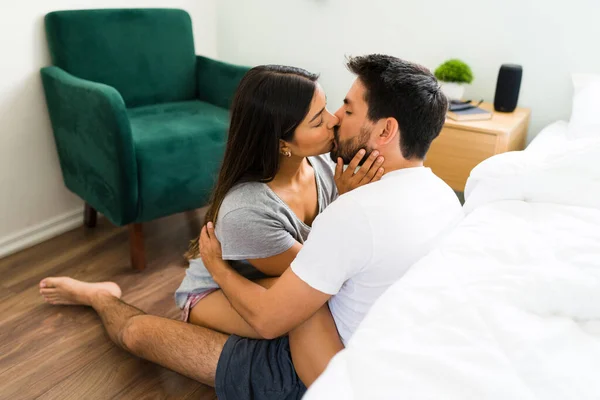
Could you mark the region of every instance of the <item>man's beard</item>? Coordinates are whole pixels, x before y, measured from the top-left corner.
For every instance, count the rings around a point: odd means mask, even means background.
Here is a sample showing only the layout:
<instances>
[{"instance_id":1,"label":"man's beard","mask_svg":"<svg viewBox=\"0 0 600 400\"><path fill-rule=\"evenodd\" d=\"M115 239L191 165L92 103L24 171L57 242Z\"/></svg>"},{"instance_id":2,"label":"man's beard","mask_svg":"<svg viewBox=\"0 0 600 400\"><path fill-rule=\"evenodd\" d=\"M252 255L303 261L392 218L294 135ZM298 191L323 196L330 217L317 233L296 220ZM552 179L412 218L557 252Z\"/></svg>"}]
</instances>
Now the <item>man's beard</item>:
<instances>
[{"instance_id":1,"label":"man's beard","mask_svg":"<svg viewBox=\"0 0 600 400\"><path fill-rule=\"evenodd\" d=\"M348 165L360 149L365 149L366 153L359 163L358 165L362 166L373 149L367 144L368 142L373 128L363 125L360 129L359 135L341 142L339 138L339 126L334 126L334 133L336 148L330 152L330 156L333 161L337 163L338 157L342 158L344 164Z\"/></svg>"}]
</instances>

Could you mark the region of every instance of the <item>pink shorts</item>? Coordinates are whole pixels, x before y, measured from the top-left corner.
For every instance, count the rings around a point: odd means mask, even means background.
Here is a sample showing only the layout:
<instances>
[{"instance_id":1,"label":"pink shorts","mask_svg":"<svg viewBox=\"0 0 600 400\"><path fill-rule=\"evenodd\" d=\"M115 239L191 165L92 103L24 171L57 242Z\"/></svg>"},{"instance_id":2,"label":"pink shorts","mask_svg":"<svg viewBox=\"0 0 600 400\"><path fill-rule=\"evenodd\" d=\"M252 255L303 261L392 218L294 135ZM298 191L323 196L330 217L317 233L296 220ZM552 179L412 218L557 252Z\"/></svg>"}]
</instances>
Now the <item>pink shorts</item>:
<instances>
[{"instance_id":1,"label":"pink shorts","mask_svg":"<svg viewBox=\"0 0 600 400\"><path fill-rule=\"evenodd\" d=\"M195 294L189 294L181 314L181 320L185 322L189 322L189 315L192 308L197 305L198 302L218 289L210 289L201 293Z\"/></svg>"}]
</instances>

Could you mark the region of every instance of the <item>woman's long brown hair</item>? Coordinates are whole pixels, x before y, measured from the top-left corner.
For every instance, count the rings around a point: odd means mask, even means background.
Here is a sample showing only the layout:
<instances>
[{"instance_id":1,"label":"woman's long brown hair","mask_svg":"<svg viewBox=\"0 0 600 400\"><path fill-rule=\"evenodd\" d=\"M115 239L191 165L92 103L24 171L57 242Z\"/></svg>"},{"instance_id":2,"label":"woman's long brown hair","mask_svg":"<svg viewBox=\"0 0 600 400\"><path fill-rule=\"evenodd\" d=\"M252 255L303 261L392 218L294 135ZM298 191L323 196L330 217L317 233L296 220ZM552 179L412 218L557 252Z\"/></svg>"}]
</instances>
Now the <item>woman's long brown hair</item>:
<instances>
[{"instance_id":1,"label":"woman's long brown hair","mask_svg":"<svg viewBox=\"0 0 600 400\"><path fill-rule=\"evenodd\" d=\"M318 76L300 68L277 65L266 65L253 68L242 78L232 102L230 127L223 161L204 221L216 223L220 207L227 193L238 183L251 181L266 182L272 181L279 169L280 157L280 139L287 141L293 140L294 131L308 113L315 89ZM188 260L199 257L199 244L197 238L190 243L189 249L185 256Z\"/></svg>"}]
</instances>

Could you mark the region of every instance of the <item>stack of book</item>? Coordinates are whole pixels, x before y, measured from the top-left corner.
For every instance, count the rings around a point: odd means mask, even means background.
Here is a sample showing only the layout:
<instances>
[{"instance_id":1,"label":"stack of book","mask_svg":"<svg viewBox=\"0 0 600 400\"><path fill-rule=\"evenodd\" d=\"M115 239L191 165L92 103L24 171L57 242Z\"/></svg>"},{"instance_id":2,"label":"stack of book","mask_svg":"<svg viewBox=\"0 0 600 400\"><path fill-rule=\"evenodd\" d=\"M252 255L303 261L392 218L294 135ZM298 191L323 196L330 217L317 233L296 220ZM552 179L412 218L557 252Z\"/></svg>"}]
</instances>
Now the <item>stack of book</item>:
<instances>
[{"instance_id":1,"label":"stack of book","mask_svg":"<svg viewBox=\"0 0 600 400\"><path fill-rule=\"evenodd\" d=\"M469 101L465 102L452 100L450 104L449 109L447 113L447 117L454 120L459 121L465 121L486 120L492 118L492 112L483 109L478 107L479 104L473 104Z\"/></svg>"}]
</instances>

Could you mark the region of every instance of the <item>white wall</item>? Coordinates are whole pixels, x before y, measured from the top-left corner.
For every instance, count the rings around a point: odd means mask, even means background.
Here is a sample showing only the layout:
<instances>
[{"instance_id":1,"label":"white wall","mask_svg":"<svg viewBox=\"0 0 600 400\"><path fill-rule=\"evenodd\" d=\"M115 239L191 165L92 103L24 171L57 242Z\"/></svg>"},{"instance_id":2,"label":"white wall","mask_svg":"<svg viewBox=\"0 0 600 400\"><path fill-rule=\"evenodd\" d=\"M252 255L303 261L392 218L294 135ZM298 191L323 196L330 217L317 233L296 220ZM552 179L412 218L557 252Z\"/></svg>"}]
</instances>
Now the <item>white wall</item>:
<instances>
[{"instance_id":1,"label":"white wall","mask_svg":"<svg viewBox=\"0 0 600 400\"><path fill-rule=\"evenodd\" d=\"M433 69L447 58L457 57L469 62L477 78L467 93L468 98L492 100L499 66L507 61L524 65L524 76L519 105L533 108L530 137L551 121L570 116L570 72L600 72L600 53L597 44L600 39L600 3L595 0L481 0L477 1L327 0L170 0L28 0L4 5L0 17L0 227L0 257L81 223L81 201L64 188L39 77L39 68L49 63L42 18L49 11L62 9L128 7L170 7L186 9L193 16L197 53L245 64L280 63L301 66L320 73L332 110L339 105L353 78L343 67L344 56L378 52L392 54L421 63Z\"/></svg>"},{"instance_id":2,"label":"white wall","mask_svg":"<svg viewBox=\"0 0 600 400\"><path fill-rule=\"evenodd\" d=\"M52 10L91 8L158 7L183 8L192 15L197 53L215 57L217 53L216 30L216 0L71 0L31 1L11 1L9 5L4 4L0 13L0 248L0 257L82 223L82 202L64 187L42 89L39 73L41 67L50 64L43 24L43 15Z\"/></svg>"},{"instance_id":3,"label":"white wall","mask_svg":"<svg viewBox=\"0 0 600 400\"><path fill-rule=\"evenodd\" d=\"M420 1L392 0L303 0L291 1L269 0L220 0L218 4L218 54L226 60L254 65L264 63L278 63L300 66L321 74L321 82L328 94L330 108L337 109L353 78L343 67L344 56L379 52L393 55L423 64L433 70L447 58L459 58L469 63L474 72L475 81L465 94L467 98L493 100L498 71L501 63L515 63L523 65L524 73L519 105L533 108L529 135L530 139L552 120L569 118L571 105L570 72L600 72L600 2L596 0L467 0L461 1L439 0Z\"/></svg>"}]
</instances>

